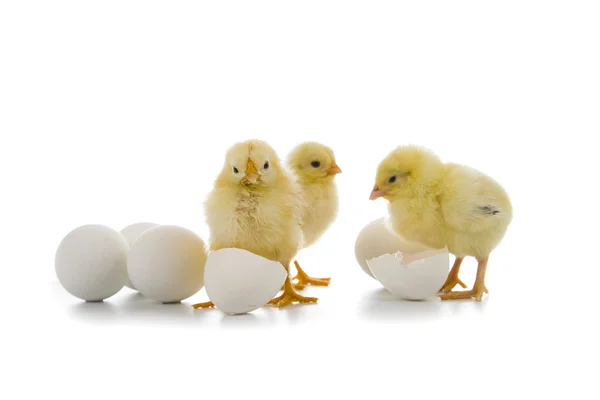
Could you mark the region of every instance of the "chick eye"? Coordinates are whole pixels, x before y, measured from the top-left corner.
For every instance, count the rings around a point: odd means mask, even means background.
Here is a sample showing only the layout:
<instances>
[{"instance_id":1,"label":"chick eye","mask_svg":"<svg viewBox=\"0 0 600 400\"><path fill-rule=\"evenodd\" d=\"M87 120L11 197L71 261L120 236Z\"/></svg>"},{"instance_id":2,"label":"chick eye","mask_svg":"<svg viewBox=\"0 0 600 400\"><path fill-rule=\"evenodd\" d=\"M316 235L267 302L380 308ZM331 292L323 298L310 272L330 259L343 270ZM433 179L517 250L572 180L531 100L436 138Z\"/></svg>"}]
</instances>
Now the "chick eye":
<instances>
[{"instance_id":1,"label":"chick eye","mask_svg":"<svg viewBox=\"0 0 600 400\"><path fill-rule=\"evenodd\" d=\"M268 161L266 162L265 163L263 167L265 170L269 168L269 163Z\"/></svg>"},{"instance_id":2,"label":"chick eye","mask_svg":"<svg viewBox=\"0 0 600 400\"><path fill-rule=\"evenodd\" d=\"M320 167L321 163L318 161L312 161L311 164L312 167L316 168Z\"/></svg>"},{"instance_id":3,"label":"chick eye","mask_svg":"<svg viewBox=\"0 0 600 400\"><path fill-rule=\"evenodd\" d=\"M233 172L236 174L240 173L239 172L239 170L235 167L233 167Z\"/></svg>"},{"instance_id":4,"label":"chick eye","mask_svg":"<svg viewBox=\"0 0 600 400\"><path fill-rule=\"evenodd\" d=\"M397 177L395 176L393 176L389 178L388 182L390 183L394 183L397 179Z\"/></svg>"}]
</instances>

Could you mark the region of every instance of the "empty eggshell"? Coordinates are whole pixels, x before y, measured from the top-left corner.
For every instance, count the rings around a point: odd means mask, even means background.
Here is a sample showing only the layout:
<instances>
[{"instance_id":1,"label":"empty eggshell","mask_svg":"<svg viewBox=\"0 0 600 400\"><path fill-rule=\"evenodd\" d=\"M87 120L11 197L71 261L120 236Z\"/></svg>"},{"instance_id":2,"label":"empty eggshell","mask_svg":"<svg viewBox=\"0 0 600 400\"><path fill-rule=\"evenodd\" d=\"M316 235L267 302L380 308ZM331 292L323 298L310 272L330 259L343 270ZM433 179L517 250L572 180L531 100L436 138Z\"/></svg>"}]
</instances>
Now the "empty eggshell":
<instances>
[{"instance_id":1,"label":"empty eggshell","mask_svg":"<svg viewBox=\"0 0 600 400\"><path fill-rule=\"evenodd\" d=\"M143 234L143 233L152 228L158 226L158 224L146 222L139 222L141 223L136 223L123 228L120 232L125 238L131 247L137 238ZM132 289L135 289L128 276L125 285L126 286Z\"/></svg>"},{"instance_id":2,"label":"empty eggshell","mask_svg":"<svg viewBox=\"0 0 600 400\"><path fill-rule=\"evenodd\" d=\"M143 295L151 299L165 303L178 302L195 294L204 286L204 270L206 259L205 242L192 231L178 226L166 225L161 225L148 230L141 235L133 244L129 252L127 264L127 271L134 287Z\"/></svg>"},{"instance_id":3,"label":"empty eggshell","mask_svg":"<svg viewBox=\"0 0 600 400\"><path fill-rule=\"evenodd\" d=\"M225 248L210 253L207 260L205 271L205 287L207 295L217 308L228 314L244 314L260 308L270 301L280 290L286 278L287 273L282 264L278 262L272 261L245 250L234 248Z\"/></svg>"},{"instance_id":4,"label":"empty eggshell","mask_svg":"<svg viewBox=\"0 0 600 400\"><path fill-rule=\"evenodd\" d=\"M369 268L367 260L378 257L385 254L393 254L399 251L406 254L422 252L430 248L418 243L409 241L398 235L389 228L389 223L388 218L382 217L371 222L364 227L359 234L356 240L355 247L355 254L357 261L365 273L372 277L374 277Z\"/></svg>"},{"instance_id":5,"label":"empty eggshell","mask_svg":"<svg viewBox=\"0 0 600 400\"><path fill-rule=\"evenodd\" d=\"M444 284L448 274L449 266L449 254L446 248L437 250L431 250L409 255L398 252L394 254L385 254L367 261L368 265L374 276L389 292L405 299L414 300L423 300L435 296Z\"/></svg>"},{"instance_id":6,"label":"empty eggshell","mask_svg":"<svg viewBox=\"0 0 600 400\"><path fill-rule=\"evenodd\" d=\"M127 242L120 233L108 227L101 225L85 225L75 229L65 236L58 247L55 257L55 270L60 283L68 292L74 296L87 301L101 301L115 294L124 286L126 279L126 271L127 255L129 248Z\"/></svg>"}]
</instances>

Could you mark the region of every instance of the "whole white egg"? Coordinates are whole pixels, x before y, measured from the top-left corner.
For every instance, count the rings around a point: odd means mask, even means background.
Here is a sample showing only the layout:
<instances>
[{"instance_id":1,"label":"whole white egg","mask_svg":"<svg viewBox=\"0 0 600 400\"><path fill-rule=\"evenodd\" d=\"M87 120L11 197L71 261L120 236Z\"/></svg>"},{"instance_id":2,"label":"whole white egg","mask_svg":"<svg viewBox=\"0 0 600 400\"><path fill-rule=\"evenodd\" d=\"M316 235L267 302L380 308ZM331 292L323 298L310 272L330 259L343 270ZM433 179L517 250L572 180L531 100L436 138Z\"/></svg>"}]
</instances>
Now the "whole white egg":
<instances>
[{"instance_id":1,"label":"whole white egg","mask_svg":"<svg viewBox=\"0 0 600 400\"><path fill-rule=\"evenodd\" d=\"M287 272L281 263L269 260L245 250L234 248L225 248L210 253L206 264L205 275L205 289L209 298L217 308L228 314L244 314L255 310L265 305L279 292L287 276Z\"/></svg>"},{"instance_id":2,"label":"whole white egg","mask_svg":"<svg viewBox=\"0 0 600 400\"><path fill-rule=\"evenodd\" d=\"M122 229L120 232L125 238L131 247L133 244L143 233L152 228L158 226L158 224L146 222L140 222L128 226ZM126 286L135 290L135 288L131 282L128 276L125 285Z\"/></svg>"},{"instance_id":3,"label":"whole white egg","mask_svg":"<svg viewBox=\"0 0 600 400\"><path fill-rule=\"evenodd\" d=\"M203 287L206 257L205 242L193 232L182 227L169 225L161 225L148 230L141 235L131 246L127 262L127 272L134 287L144 296L163 303L171 303L178 302L195 294Z\"/></svg>"},{"instance_id":4,"label":"whole white egg","mask_svg":"<svg viewBox=\"0 0 600 400\"><path fill-rule=\"evenodd\" d=\"M126 268L129 246L124 237L118 232L106 226L93 224L79 227L73 230L65 236L59 245L55 257L55 270L60 283L69 293L78 298L88 301L101 301L117 293L125 284L127 277Z\"/></svg>"},{"instance_id":5,"label":"whole white egg","mask_svg":"<svg viewBox=\"0 0 600 400\"><path fill-rule=\"evenodd\" d=\"M420 252L430 249L418 243L409 241L404 239L389 228L389 221L387 217L382 217L371 222L364 227L360 232L356 240L355 247L355 254L357 261L365 273L372 277L374 277L367 264L367 260L386 254L393 254L399 251L407 254Z\"/></svg>"},{"instance_id":6,"label":"whole white egg","mask_svg":"<svg viewBox=\"0 0 600 400\"><path fill-rule=\"evenodd\" d=\"M435 296L444 284L449 271L449 254L447 249L425 251L408 255L398 252L394 254L385 254L367 261L368 265L374 276L383 286L387 290L393 294L402 298L412 300L423 300Z\"/></svg>"}]
</instances>

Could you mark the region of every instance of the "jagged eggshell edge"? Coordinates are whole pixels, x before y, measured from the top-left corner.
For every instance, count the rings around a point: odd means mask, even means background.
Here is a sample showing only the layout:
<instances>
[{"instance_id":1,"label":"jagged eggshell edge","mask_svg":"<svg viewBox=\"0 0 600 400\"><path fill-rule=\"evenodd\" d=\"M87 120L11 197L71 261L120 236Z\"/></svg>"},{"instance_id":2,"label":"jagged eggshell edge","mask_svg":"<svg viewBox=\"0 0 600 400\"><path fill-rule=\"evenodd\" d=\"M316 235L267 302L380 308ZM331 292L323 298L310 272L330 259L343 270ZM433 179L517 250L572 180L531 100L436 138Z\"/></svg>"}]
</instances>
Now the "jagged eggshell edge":
<instances>
[{"instance_id":1,"label":"jagged eggshell edge","mask_svg":"<svg viewBox=\"0 0 600 400\"><path fill-rule=\"evenodd\" d=\"M287 276L287 272L281 263L270 260L245 250L234 248L223 248L209 253L205 268L205 287L207 295L214 305L224 313L233 315L249 313L265 305L279 292Z\"/></svg>"}]
</instances>

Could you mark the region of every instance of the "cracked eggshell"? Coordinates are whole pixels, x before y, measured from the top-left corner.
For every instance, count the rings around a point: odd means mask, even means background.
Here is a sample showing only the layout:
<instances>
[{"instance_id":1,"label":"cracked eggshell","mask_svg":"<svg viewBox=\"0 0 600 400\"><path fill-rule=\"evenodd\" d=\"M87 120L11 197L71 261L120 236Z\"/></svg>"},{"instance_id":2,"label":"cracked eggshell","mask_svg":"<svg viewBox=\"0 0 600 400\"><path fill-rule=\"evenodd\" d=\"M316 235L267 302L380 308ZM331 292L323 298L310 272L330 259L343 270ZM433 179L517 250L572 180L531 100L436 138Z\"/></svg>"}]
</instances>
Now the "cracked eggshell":
<instances>
[{"instance_id":1,"label":"cracked eggshell","mask_svg":"<svg viewBox=\"0 0 600 400\"><path fill-rule=\"evenodd\" d=\"M193 232L182 227L170 225L161 225L148 230L139 237L133 244L129 252L127 263L127 271L132 283L142 295L156 301L164 303L175 303L190 297L198 292L204 286L204 269L207 258L204 241Z\"/></svg>"},{"instance_id":2,"label":"cracked eggshell","mask_svg":"<svg viewBox=\"0 0 600 400\"><path fill-rule=\"evenodd\" d=\"M122 229L120 232L127 241L131 247L135 241L144 233L148 230L157 226L158 224L147 222L140 222L128 226ZM128 276L125 285L130 288L135 290L135 288Z\"/></svg>"},{"instance_id":3,"label":"cracked eggshell","mask_svg":"<svg viewBox=\"0 0 600 400\"><path fill-rule=\"evenodd\" d=\"M378 257L385 254L393 254L399 251L407 254L420 252L429 250L429 248L418 243L409 241L394 233L389 226L389 221L387 217L382 217L371 222L364 227L359 234L356 240L355 247L355 254L357 261L365 273L374 278L375 278L368 265L367 260Z\"/></svg>"},{"instance_id":4,"label":"cracked eggshell","mask_svg":"<svg viewBox=\"0 0 600 400\"><path fill-rule=\"evenodd\" d=\"M287 272L281 263L269 260L245 250L234 248L224 248L210 253L206 262L205 275L205 289L209 298L218 309L228 314L245 314L260 308L270 301L280 290L287 276Z\"/></svg>"},{"instance_id":5,"label":"cracked eggshell","mask_svg":"<svg viewBox=\"0 0 600 400\"><path fill-rule=\"evenodd\" d=\"M409 255L398 252L394 254L387 254L368 260L368 264L375 278L391 293L402 298L410 300L422 300L436 296L446 280L449 270L449 254L447 249L425 251Z\"/></svg>"}]
</instances>

